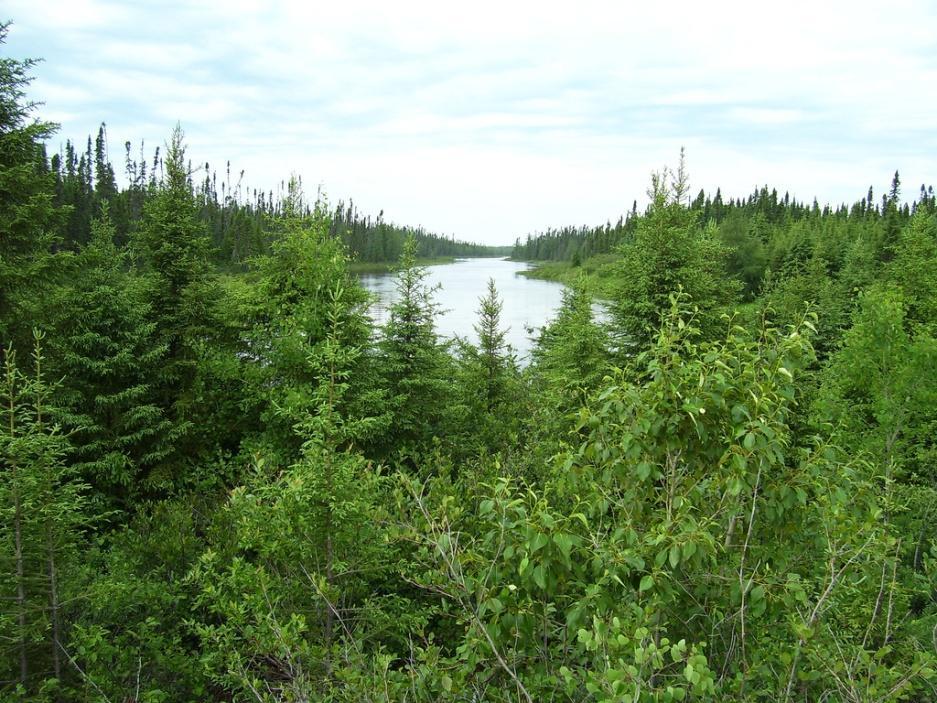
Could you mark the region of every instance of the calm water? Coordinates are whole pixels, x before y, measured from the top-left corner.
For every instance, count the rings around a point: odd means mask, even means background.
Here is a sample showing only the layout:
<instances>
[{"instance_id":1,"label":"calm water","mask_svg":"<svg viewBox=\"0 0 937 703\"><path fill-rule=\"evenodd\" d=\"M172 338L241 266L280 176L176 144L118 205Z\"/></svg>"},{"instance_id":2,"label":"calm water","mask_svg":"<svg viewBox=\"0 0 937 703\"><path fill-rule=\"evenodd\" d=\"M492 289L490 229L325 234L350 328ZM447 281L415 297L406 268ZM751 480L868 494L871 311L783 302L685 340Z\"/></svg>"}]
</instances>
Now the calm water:
<instances>
[{"instance_id":1,"label":"calm water","mask_svg":"<svg viewBox=\"0 0 937 703\"><path fill-rule=\"evenodd\" d=\"M508 327L506 340L522 358L527 356L532 346L530 327L537 331L554 315L561 304L563 285L555 282L529 279L518 273L529 268L527 263L490 258L458 260L451 264L429 266L427 281L430 285L441 284L435 298L444 312L437 319L437 332L446 337L460 336L477 343L477 336L473 328L478 318L479 299L487 293L487 279L493 278L503 305L501 316L502 328ZM377 295L378 300L370 311L377 324L383 324L388 316L388 309L397 296L392 274L367 274L360 277L363 286Z\"/></svg>"}]
</instances>

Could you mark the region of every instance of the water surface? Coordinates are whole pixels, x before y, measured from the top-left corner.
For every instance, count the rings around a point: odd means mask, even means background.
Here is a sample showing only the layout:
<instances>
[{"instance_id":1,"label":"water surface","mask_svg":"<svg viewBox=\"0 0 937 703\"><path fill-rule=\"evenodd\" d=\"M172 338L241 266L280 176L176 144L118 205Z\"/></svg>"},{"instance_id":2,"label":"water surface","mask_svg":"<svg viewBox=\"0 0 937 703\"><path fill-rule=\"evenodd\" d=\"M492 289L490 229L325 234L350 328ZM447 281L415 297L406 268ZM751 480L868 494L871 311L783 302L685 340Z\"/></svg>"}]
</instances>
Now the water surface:
<instances>
[{"instance_id":1,"label":"water surface","mask_svg":"<svg viewBox=\"0 0 937 703\"><path fill-rule=\"evenodd\" d=\"M561 304L564 286L560 283L526 278L518 273L531 267L528 263L492 258L457 259L454 263L427 267L427 284L441 286L434 296L442 311L436 322L437 333L450 338L457 336L477 343L478 339L474 327L478 320L479 299L486 295L488 278L493 278L503 306L501 314L501 328L507 328L506 340L522 360L529 355L532 346L531 329L535 335L554 315ZM389 315L389 308L396 299L395 279L392 274L362 274L360 278L362 285L378 297L370 312L376 323L383 324Z\"/></svg>"}]
</instances>

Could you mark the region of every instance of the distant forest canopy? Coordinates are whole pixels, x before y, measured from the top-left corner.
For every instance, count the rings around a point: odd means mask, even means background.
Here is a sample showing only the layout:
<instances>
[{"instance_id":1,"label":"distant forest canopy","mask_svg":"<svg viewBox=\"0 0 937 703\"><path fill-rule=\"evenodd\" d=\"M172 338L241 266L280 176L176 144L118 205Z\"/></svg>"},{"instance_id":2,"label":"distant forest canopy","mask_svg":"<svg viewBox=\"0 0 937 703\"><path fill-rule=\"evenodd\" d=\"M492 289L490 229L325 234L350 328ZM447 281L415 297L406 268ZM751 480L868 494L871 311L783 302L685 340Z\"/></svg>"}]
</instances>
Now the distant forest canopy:
<instances>
[{"instance_id":1,"label":"distant forest canopy","mask_svg":"<svg viewBox=\"0 0 937 703\"><path fill-rule=\"evenodd\" d=\"M147 159L142 142L138 154L134 156L131 141L125 142L124 175L125 187L120 186L108 154L106 126L102 123L95 138L88 137L85 150L81 153L69 139L62 150L48 158L48 167L55 179L55 205L71 208L63 234L64 244L73 248L90 242L93 220L106 202L119 245L126 243L141 221L146 203L158 188L164 169L164 158L159 147ZM207 163L195 167L188 163L188 181L198 203L200 220L207 228L217 264L240 265L252 257L268 252L272 237L272 223L284 213L284 203L289 197L291 183L281 181L276 191L243 187L244 170L233 177L229 160L222 176ZM426 258L479 256L506 256L511 253L511 246L496 247L481 245L430 232L422 228L385 222L383 210L375 217L361 213L352 200L340 201L331 210L331 234L341 239L355 260L371 263L395 262L400 258L406 238L412 233L419 246L419 256ZM313 204L304 201L300 206L306 216L312 213Z\"/></svg>"},{"instance_id":2,"label":"distant forest canopy","mask_svg":"<svg viewBox=\"0 0 937 703\"><path fill-rule=\"evenodd\" d=\"M875 228L883 225L892 229L903 227L915 211L923 207L933 209L935 200L934 188L921 185L917 199L909 204L900 202L900 177L897 170L889 189L877 200L870 185L867 195L850 206L842 204L834 209L829 204L821 208L816 197L810 205L764 186L744 198L731 198L725 202L720 188L713 195L702 190L687 204L698 225L715 224L719 238L727 245L747 252L748 256L736 257L751 271L751 267L767 267L777 270L785 257L784 250L789 244L781 234L789 231L795 224L809 231L824 231L854 229L860 224ZM636 199L630 211L620 217L614 224L610 221L598 226L565 226L528 234L523 242L517 238L512 253L512 258L531 261L566 261L576 263L597 255L612 253L622 245L633 241L640 215Z\"/></svg>"}]
</instances>

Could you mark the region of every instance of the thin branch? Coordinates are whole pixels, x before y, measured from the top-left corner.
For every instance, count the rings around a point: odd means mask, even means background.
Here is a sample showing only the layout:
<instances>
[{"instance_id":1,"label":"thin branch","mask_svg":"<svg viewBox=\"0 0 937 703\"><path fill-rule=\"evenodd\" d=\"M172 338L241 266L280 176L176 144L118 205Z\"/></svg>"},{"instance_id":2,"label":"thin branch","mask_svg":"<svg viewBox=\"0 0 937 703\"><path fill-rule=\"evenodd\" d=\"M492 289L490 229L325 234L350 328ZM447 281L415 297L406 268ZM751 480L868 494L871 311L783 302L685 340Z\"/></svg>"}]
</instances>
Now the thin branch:
<instances>
[{"instance_id":1,"label":"thin branch","mask_svg":"<svg viewBox=\"0 0 937 703\"><path fill-rule=\"evenodd\" d=\"M59 647L84 680L94 688L101 696L104 699L105 703L111 703L110 700L100 688L85 672L71 655L59 641L55 639L55 642Z\"/></svg>"}]
</instances>

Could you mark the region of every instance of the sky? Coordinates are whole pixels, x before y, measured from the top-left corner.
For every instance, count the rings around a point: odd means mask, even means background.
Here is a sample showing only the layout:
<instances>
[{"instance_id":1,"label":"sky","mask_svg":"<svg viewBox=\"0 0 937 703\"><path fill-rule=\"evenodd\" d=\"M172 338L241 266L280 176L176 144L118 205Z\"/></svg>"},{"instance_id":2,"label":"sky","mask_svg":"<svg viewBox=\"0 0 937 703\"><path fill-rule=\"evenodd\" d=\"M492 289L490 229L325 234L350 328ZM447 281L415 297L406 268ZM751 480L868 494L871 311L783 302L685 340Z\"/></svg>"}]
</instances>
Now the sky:
<instances>
[{"instance_id":1,"label":"sky","mask_svg":"<svg viewBox=\"0 0 937 703\"><path fill-rule=\"evenodd\" d=\"M126 140L150 153L181 123L191 161L224 172L226 161L248 188L274 189L293 174L302 178L307 196L321 189L332 203L352 198L361 211L462 239L499 245L552 226L602 224L645 202L651 172L675 164L684 146L692 188L743 197L764 184L803 200L837 204L862 199L871 184L878 199L899 169L905 198L914 199L922 183L937 184L937 3L932 0L740 2L550 2L400 2L344 0L297 2L226 0L140 2L129 0L6 0L3 14L13 22L3 54L41 59L29 95L42 103L38 116L61 124L49 147L57 151L68 138L82 145L106 121L111 159L120 173Z\"/></svg>"}]
</instances>

